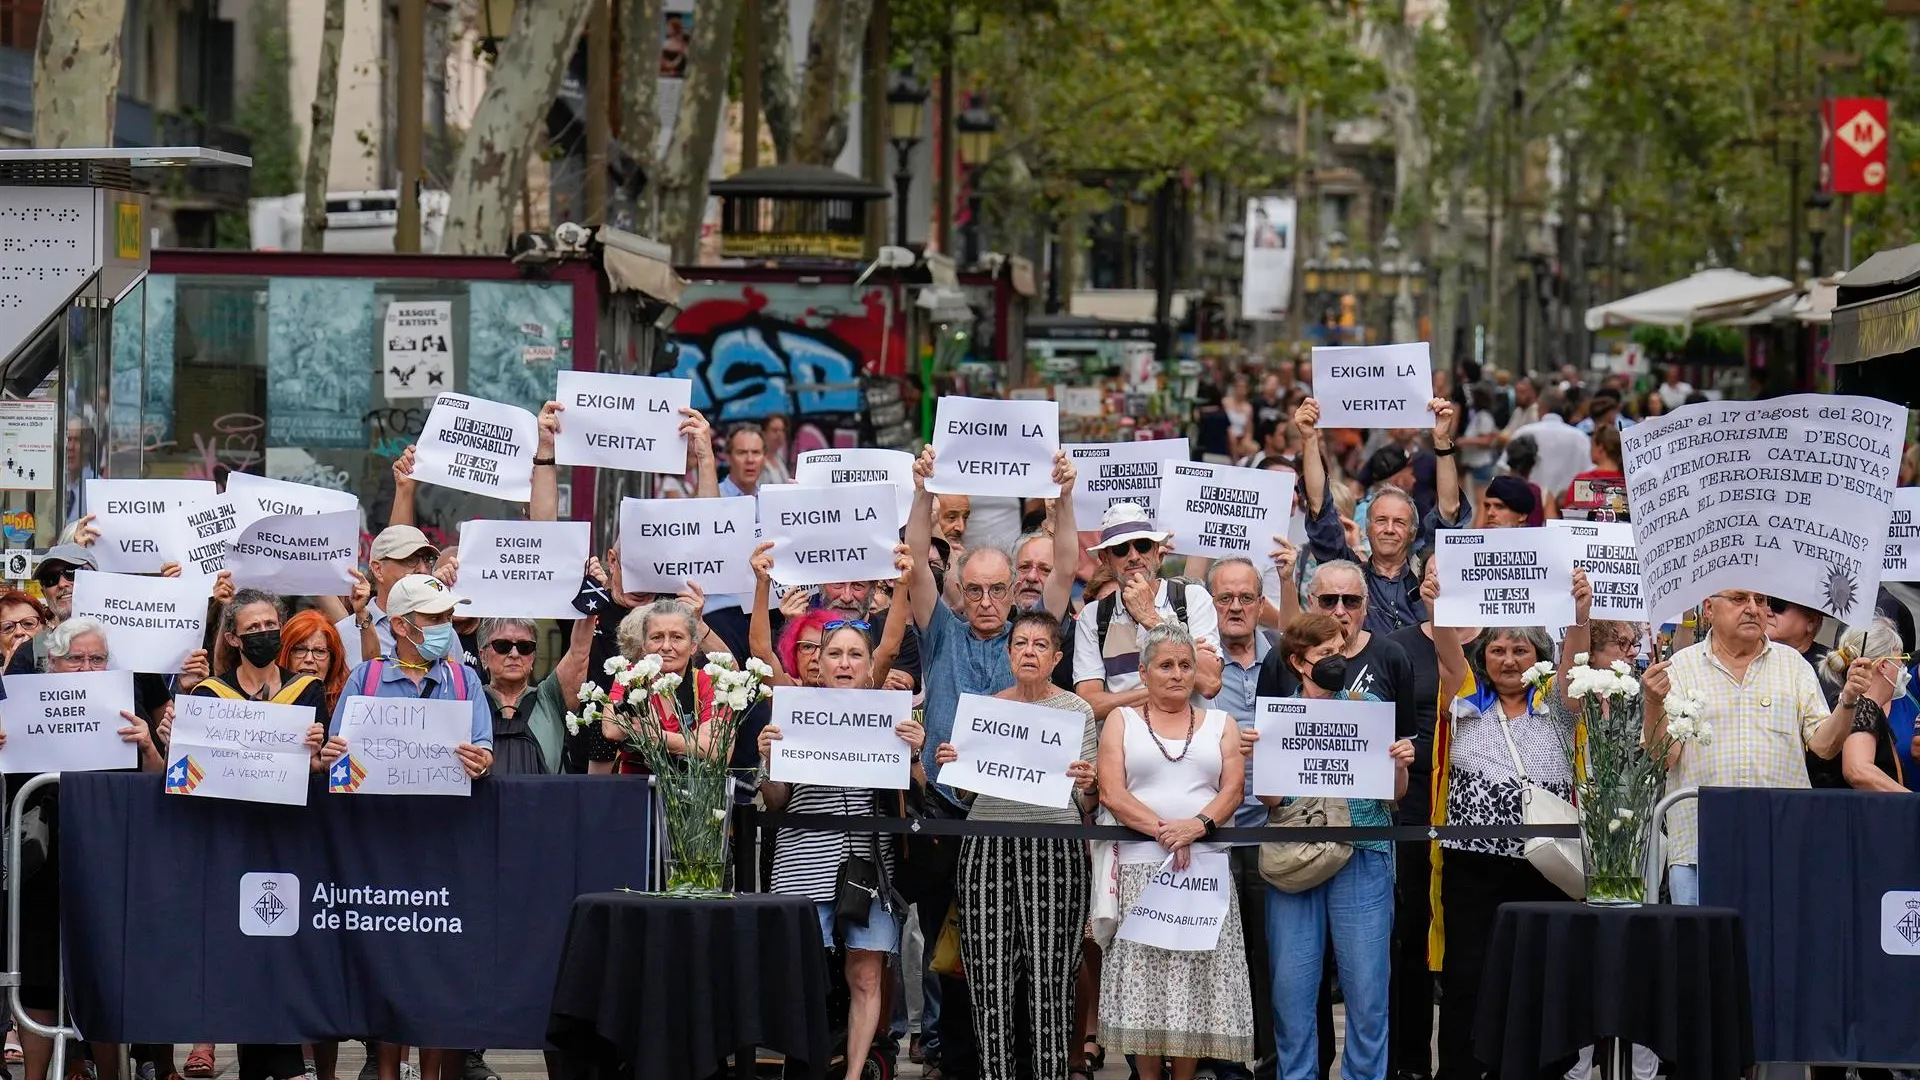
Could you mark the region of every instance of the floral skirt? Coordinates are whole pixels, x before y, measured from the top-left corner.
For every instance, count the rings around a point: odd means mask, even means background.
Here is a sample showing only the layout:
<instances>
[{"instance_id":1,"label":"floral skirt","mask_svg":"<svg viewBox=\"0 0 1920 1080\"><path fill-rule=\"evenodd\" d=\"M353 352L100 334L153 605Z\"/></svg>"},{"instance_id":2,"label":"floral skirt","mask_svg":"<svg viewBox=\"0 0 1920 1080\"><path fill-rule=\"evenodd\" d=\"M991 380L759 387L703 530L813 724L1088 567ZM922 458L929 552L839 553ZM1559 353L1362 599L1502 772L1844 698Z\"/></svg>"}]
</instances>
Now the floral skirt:
<instances>
[{"instance_id":1,"label":"floral skirt","mask_svg":"<svg viewBox=\"0 0 1920 1080\"><path fill-rule=\"evenodd\" d=\"M1102 962L1099 1019L1101 1045L1118 1053L1245 1062L1252 1058L1254 1021L1237 894L1229 892L1229 906L1216 947L1211 952L1166 950L1116 938L1106 950ZM1119 908L1123 912L1129 909L1160 864L1154 863L1121 864L1118 869Z\"/></svg>"}]
</instances>

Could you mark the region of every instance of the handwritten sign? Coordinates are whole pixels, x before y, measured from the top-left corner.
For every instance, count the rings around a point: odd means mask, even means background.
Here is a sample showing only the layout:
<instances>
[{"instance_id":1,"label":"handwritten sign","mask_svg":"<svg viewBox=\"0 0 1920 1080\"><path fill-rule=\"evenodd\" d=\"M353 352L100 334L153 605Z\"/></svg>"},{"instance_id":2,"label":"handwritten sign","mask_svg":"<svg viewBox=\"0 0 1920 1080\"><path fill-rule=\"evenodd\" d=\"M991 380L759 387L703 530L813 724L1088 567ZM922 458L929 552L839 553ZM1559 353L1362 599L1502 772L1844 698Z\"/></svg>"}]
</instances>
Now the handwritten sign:
<instances>
[{"instance_id":1,"label":"handwritten sign","mask_svg":"<svg viewBox=\"0 0 1920 1080\"><path fill-rule=\"evenodd\" d=\"M1058 449L1059 406L1051 401L1032 402L945 396L938 400L933 441L935 456L934 472L925 485L927 491L942 494L989 495L1016 497L1057 497L1060 489L1052 480L1053 456Z\"/></svg>"},{"instance_id":2,"label":"handwritten sign","mask_svg":"<svg viewBox=\"0 0 1920 1080\"><path fill-rule=\"evenodd\" d=\"M384 396L391 401L432 397L452 387L454 378L452 345L453 329L452 303L446 300L401 302L396 300L388 303L385 311L382 360Z\"/></svg>"},{"instance_id":3,"label":"handwritten sign","mask_svg":"<svg viewBox=\"0 0 1920 1080\"><path fill-rule=\"evenodd\" d=\"M1295 476L1290 472L1193 462L1168 462L1156 522L1171 533L1174 552L1213 557L1232 555L1257 556L1263 561L1273 546L1272 537L1284 532L1292 508Z\"/></svg>"},{"instance_id":4,"label":"handwritten sign","mask_svg":"<svg viewBox=\"0 0 1920 1080\"><path fill-rule=\"evenodd\" d=\"M240 525L245 525L269 515L305 515L358 510L358 498L352 493L245 473L234 472L229 475L224 493L235 501Z\"/></svg>"},{"instance_id":5,"label":"handwritten sign","mask_svg":"<svg viewBox=\"0 0 1920 1080\"><path fill-rule=\"evenodd\" d=\"M1540 527L1479 530L1443 530L1435 534L1435 552L1441 589L1434 613L1434 625L1452 627L1565 627L1575 622L1571 586L1573 549L1561 532Z\"/></svg>"},{"instance_id":6,"label":"handwritten sign","mask_svg":"<svg viewBox=\"0 0 1920 1080\"><path fill-rule=\"evenodd\" d=\"M1215 948L1230 905L1230 891L1233 885L1227 852L1219 851L1195 851L1187 870L1174 870L1171 856L1159 866L1125 913L1116 932L1116 938L1171 951L1209 951Z\"/></svg>"},{"instance_id":7,"label":"handwritten sign","mask_svg":"<svg viewBox=\"0 0 1920 1080\"><path fill-rule=\"evenodd\" d=\"M1647 622L1647 609L1641 594L1642 572L1631 525L1625 522L1585 522L1552 518L1547 524L1562 531L1574 545L1573 566L1585 571L1593 591L1591 618L1637 622Z\"/></svg>"},{"instance_id":8,"label":"handwritten sign","mask_svg":"<svg viewBox=\"0 0 1920 1080\"><path fill-rule=\"evenodd\" d=\"M226 561L236 587L253 587L288 595L345 595L351 591L352 581L349 571L356 567L360 521L358 512L336 512L295 516L266 516L246 526L231 546Z\"/></svg>"},{"instance_id":9,"label":"handwritten sign","mask_svg":"<svg viewBox=\"0 0 1920 1080\"><path fill-rule=\"evenodd\" d=\"M522 408L458 394L442 393L436 398L417 443L414 478L421 482L515 502L528 502L531 496L532 455L537 442L537 417Z\"/></svg>"},{"instance_id":10,"label":"handwritten sign","mask_svg":"<svg viewBox=\"0 0 1920 1080\"><path fill-rule=\"evenodd\" d=\"M170 675L179 672L190 654L203 645L208 607L207 583L193 578L147 577L80 570L76 573L72 600L74 616L95 619L108 629L110 668Z\"/></svg>"},{"instance_id":11,"label":"handwritten sign","mask_svg":"<svg viewBox=\"0 0 1920 1080\"><path fill-rule=\"evenodd\" d=\"M692 384L689 380L562 369L557 374L557 400L565 407L555 441L555 459L559 465L574 465L678 475L687 472L687 439L678 431L683 418L679 410L689 407Z\"/></svg>"},{"instance_id":12,"label":"handwritten sign","mask_svg":"<svg viewBox=\"0 0 1920 1080\"><path fill-rule=\"evenodd\" d=\"M579 617L571 602L580 581L590 548L589 522L470 520L460 524L459 581L473 602L462 609L462 617L508 617L569 620Z\"/></svg>"},{"instance_id":13,"label":"handwritten sign","mask_svg":"<svg viewBox=\"0 0 1920 1080\"><path fill-rule=\"evenodd\" d=\"M470 702L401 698L378 698L356 695L347 697L338 734L346 741L347 751L329 770L329 793L343 794L470 795L471 781L455 750L472 736L473 706Z\"/></svg>"},{"instance_id":14,"label":"handwritten sign","mask_svg":"<svg viewBox=\"0 0 1920 1080\"><path fill-rule=\"evenodd\" d=\"M1417 342L1374 346L1315 347L1312 351L1313 390L1320 409L1319 427L1323 430L1338 429L1430 428L1435 420L1427 405L1434 393L1428 343Z\"/></svg>"},{"instance_id":15,"label":"handwritten sign","mask_svg":"<svg viewBox=\"0 0 1920 1080\"><path fill-rule=\"evenodd\" d=\"M1393 703L1339 699L1261 698L1256 700L1255 717L1260 739L1254 746L1253 791L1256 795L1319 796L1389 800L1395 798L1395 770L1389 752L1395 732L1395 708Z\"/></svg>"},{"instance_id":16,"label":"handwritten sign","mask_svg":"<svg viewBox=\"0 0 1920 1080\"><path fill-rule=\"evenodd\" d=\"M1150 518L1156 518L1165 467L1170 462L1187 462L1192 458L1188 439L1174 439L1108 443L1068 444L1062 447L1075 464L1078 476L1073 493L1075 518L1082 527L1097 528L1108 507L1119 502L1131 502L1143 507Z\"/></svg>"},{"instance_id":17,"label":"handwritten sign","mask_svg":"<svg viewBox=\"0 0 1920 1080\"><path fill-rule=\"evenodd\" d=\"M893 579L899 576L894 564L898 530L894 486L869 483L830 488L804 488L793 484L763 487L759 495L762 519L774 544L772 578L787 586Z\"/></svg>"},{"instance_id":18,"label":"handwritten sign","mask_svg":"<svg viewBox=\"0 0 1920 1080\"><path fill-rule=\"evenodd\" d=\"M1920 581L1920 487L1902 487L1894 491L1882 571L1882 581Z\"/></svg>"},{"instance_id":19,"label":"handwritten sign","mask_svg":"<svg viewBox=\"0 0 1920 1080\"><path fill-rule=\"evenodd\" d=\"M774 781L854 788L907 789L913 753L893 729L911 718L912 696L909 691L843 689L784 686L775 689L769 722L778 726L782 737L772 741L768 777Z\"/></svg>"},{"instance_id":20,"label":"handwritten sign","mask_svg":"<svg viewBox=\"0 0 1920 1080\"><path fill-rule=\"evenodd\" d=\"M620 507L621 569L623 586L631 591L678 593L689 579L711 595L751 593L756 582L750 560L757 543L755 528L757 503L752 495L709 499L623 499Z\"/></svg>"},{"instance_id":21,"label":"handwritten sign","mask_svg":"<svg viewBox=\"0 0 1920 1080\"><path fill-rule=\"evenodd\" d=\"M168 794L301 806L306 806L311 755L305 739L316 720L314 708L237 699L184 695L176 698L164 790Z\"/></svg>"},{"instance_id":22,"label":"handwritten sign","mask_svg":"<svg viewBox=\"0 0 1920 1080\"><path fill-rule=\"evenodd\" d=\"M111 671L37 675L10 675L6 681L7 698L0 702L0 728L7 732L7 743L0 750L0 774L118 770L138 767L138 747L122 740L118 732L127 723L120 713L134 711L132 672Z\"/></svg>"},{"instance_id":23,"label":"handwritten sign","mask_svg":"<svg viewBox=\"0 0 1920 1080\"><path fill-rule=\"evenodd\" d=\"M180 560L182 553L167 533L154 525L182 506L214 496L217 488L211 481L162 479L141 480L88 478L84 482L85 505L94 516L101 535L91 548L97 567L103 571L134 574L159 572L167 562Z\"/></svg>"},{"instance_id":24,"label":"handwritten sign","mask_svg":"<svg viewBox=\"0 0 1920 1080\"><path fill-rule=\"evenodd\" d=\"M885 482L895 485L899 497L900 527L904 528L910 516L915 493L912 471L914 456L903 451L878 448L838 448L807 451L799 455L793 476L795 484L808 487L829 487L857 483Z\"/></svg>"},{"instance_id":25,"label":"handwritten sign","mask_svg":"<svg viewBox=\"0 0 1920 1080\"><path fill-rule=\"evenodd\" d=\"M1079 758L1086 724L1085 716L1077 712L976 694L962 694L957 704L951 741L959 758L940 768L940 782L962 789L1041 807L1070 808L1073 784L1065 769Z\"/></svg>"},{"instance_id":26,"label":"handwritten sign","mask_svg":"<svg viewBox=\"0 0 1920 1080\"><path fill-rule=\"evenodd\" d=\"M1907 415L1905 407L1872 398L1806 394L1752 402L1704 402L1635 425L1621 433L1634 533L1641 561L1650 620L1659 626L1706 597L1727 589L1757 591L1820 610L1851 626L1870 617L1878 590Z\"/></svg>"}]
</instances>

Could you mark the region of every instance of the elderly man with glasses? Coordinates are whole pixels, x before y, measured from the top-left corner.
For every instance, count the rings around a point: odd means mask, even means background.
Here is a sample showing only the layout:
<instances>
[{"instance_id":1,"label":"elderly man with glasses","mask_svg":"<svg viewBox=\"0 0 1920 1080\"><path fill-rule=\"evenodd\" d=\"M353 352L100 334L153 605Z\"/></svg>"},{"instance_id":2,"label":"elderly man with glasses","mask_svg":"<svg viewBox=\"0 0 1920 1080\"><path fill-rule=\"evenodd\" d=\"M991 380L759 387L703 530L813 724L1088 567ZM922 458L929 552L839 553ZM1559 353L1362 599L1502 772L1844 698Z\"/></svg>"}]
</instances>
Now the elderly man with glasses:
<instances>
[{"instance_id":1,"label":"elderly man with glasses","mask_svg":"<svg viewBox=\"0 0 1920 1080\"><path fill-rule=\"evenodd\" d=\"M1328 615L1340 623L1346 635L1340 655L1345 660L1343 690L1367 694L1396 705L1396 738L1411 738L1417 730L1415 682L1412 664L1402 646L1367 629L1369 600L1364 569L1350 561L1340 560L1320 564L1310 580L1303 606L1306 611ZM1298 679L1279 660L1279 653L1270 653L1262 665L1256 692L1258 697L1288 697L1298 693Z\"/></svg>"},{"instance_id":2,"label":"elderly man with glasses","mask_svg":"<svg viewBox=\"0 0 1920 1080\"><path fill-rule=\"evenodd\" d=\"M1666 702L1671 696L1700 694L1704 705L1700 718L1712 727L1710 743L1676 745L1669 760L1668 791L1711 786L1809 788L1808 753L1826 761L1837 757L1851 729L1856 706L1875 667L1872 657L1853 660L1836 703L1830 709L1813 668L1789 645L1768 639L1768 596L1744 590L1726 590L1706 599L1702 615L1709 628L1706 638L1649 667L1645 677L1644 738L1653 745L1667 736ZM1674 904L1699 904L1697 804L1689 801L1674 805L1667 819L1669 883Z\"/></svg>"}]
</instances>

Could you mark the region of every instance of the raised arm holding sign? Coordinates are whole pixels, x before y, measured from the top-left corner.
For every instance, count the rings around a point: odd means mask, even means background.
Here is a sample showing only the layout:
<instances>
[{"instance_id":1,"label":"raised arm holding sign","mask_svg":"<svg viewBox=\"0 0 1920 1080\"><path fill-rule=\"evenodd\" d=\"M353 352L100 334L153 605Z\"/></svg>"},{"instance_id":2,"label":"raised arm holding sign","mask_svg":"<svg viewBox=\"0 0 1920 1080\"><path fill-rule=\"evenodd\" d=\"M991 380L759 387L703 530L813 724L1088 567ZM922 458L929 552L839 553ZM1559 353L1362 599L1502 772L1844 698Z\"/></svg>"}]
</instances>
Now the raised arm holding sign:
<instances>
[{"instance_id":1,"label":"raised arm holding sign","mask_svg":"<svg viewBox=\"0 0 1920 1080\"><path fill-rule=\"evenodd\" d=\"M417 481L515 502L527 502L531 499L532 457L538 441L538 420L532 413L517 407L460 394L442 393L435 400L416 445L414 477Z\"/></svg>"},{"instance_id":2,"label":"raised arm holding sign","mask_svg":"<svg viewBox=\"0 0 1920 1080\"><path fill-rule=\"evenodd\" d=\"M1060 493L1052 478L1054 456L1059 447L1059 407L1052 401L1025 402L946 396L939 399L932 443L936 462L933 476L926 483L926 490L938 494L987 495L1054 498Z\"/></svg>"},{"instance_id":3,"label":"raised arm holding sign","mask_svg":"<svg viewBox=\"0 0 1920 1080\"><path fill-rule=\"evenodd\" d=\"M242 529L226 557L235 587L253 587L288 595L345 595L352 591L358 548L358 512L341 512L260 518Z\"/></svg>"},{"instance_id":4,"label":"raised arm holding sign","mask_svg":"<svg viewBox=\"0 0 1920 1080\"><path fill-rule=\"evenodd\" d=\"M834 448L806 451L799 456L793 474L794 483L806 487L832 487L846 484L883 482L893 484L898 494L901 527L906 525L914 497L913 456L903 451L877 448Z\"/></svg>"},{"instance_id":5,"label":"raised arm holding sign","mask_svg":"<svg viewBox=\"0 0 1920 1080\"><path fill-rule=\"evenodd\" d=\"M557 522L472 520L460 524L459 579L470 588L473 602L461 614L473 617L507 617L572 620L579 614L570 603L591 547L589 522Z\"/></svg>"},{"instance_id":6,"label":"raised arm holding sign","mask_svg":"<svg viewBox=\"0 0 1920 1080\"><path fill-rule=\"evenodd\" d=\"M755 544L756 501L751 495L722 498L670 499L623 499L620 508L620 565L623 587L636 592L678 593L689 580L711 595L749 593L754 581L750 560Z\"/></svg>"}]
</instances>

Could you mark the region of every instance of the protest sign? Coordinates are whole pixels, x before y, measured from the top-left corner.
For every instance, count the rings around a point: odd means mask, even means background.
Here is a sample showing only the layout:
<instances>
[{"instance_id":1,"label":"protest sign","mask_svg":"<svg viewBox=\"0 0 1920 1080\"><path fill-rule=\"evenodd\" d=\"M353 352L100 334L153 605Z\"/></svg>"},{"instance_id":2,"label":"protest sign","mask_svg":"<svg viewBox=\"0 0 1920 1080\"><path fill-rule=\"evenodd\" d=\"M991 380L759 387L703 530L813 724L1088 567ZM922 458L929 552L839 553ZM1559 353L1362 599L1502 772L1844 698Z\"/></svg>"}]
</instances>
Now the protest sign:
<instances>
[{"instance_id":1,"label":"protest sign","mask_svg":"<svg viewBox=\"0 0 1920 1080\"><path fill-rule=\"evenodd\" d=\"M229 473L224 493L234 500L237 507L239 524L243 526L268 515L303 515L358 510L358 498L352 493L245 473Z\"/></svg>"},{"instance_id":2,"label":"protest sign","mask_svg":"<svg viewBox=\"0 0 1920 1080\"><path fill-rule=\"evenodd\" d=\"M1395 706L1389 702L1325 699L1260 697L1256 700L1255 714L1260 740L1254 744L1253 795L1318 796L1392 800L1396 798L1394 765L1389 754L1395 731Z\"/></svg>"},{"instance_id":3,"label":"protest sign","mask_svg":"<svg viewBox=\"0 0 1920 1080\"><path fill-rule=\"evenodd\" d=\"M1478 530L1442 530L1435 534L1434 554L1440 580L1440 595L1433 614L1436 626L1457 627L1529 626L1564 627L1574 623L1574 606L1571 593L1572 547L1560 531L1539 527Z\"/></svg>"},{"instance_id":4,"label":"protest sign","mask_svg":"<svg viewBox=\"0 0 1920 1080\"><path fill-rule=\"evenodd\" d=\"M940 781L953 787L1036 806L1070 809L1073 781L1065 771L1080 755L1087 720L1077 712L976 694L962 694L957 703L951 741L959 758L940 767Z\"/></svg>"},{"instance_id":5,"label":"protest sign","mask_svg":"<svg viewBox=\"0 0 1920 1080\"><path fill-rule=\"evenodd\" d=\"M1547 525L1563 532L1573 544L1573 568L1585 570L1593 592L1591 618L1639 622L1647 621L1647 609L1641 594L1642 584L1641 568L1631 526L1628 522L1588 522L1552 518Z\"/></svg>"},{"instance_id":6,"label":"protest sign","mask_svg":"<svg viewBox=\"0 0 1920 1080\"><path fill-rule=\"evenodd\" d=\"M384 397L390 401L431 397L451 387L454 383L452 347L453 327L452 302L443 300L402 302L394 299L385 309L382 360Z\"/></svg>"},{"instance_id":7,"label":"protest sign","mask_svg":"<svg viewBox=\"0 0 1920 1080\"><path fill-rule=\"evenodd\" d=\"M1882 581L1920 581L1920 487L1902 487L1894 491L1883 563Z\"/></svg>"},{"instance_id":8,"label":"protest sign","mask_svg":"<svg viewBox=\"0 0 1920 1080\"><path fill-rule=\"evenodd\" d=\"M893 730L912 717L912 695L909 691L844 689L780 686L773 693L770 722L779 727L781 738L772 741L768 775L772 781L855 788L907 789L914 752Z\"/></svg>"},{"instance_id":9,"label":"protest sign","mask_svg":"<svg viewBox=\"0 0 1920 1080\"><path fill-rule=\"evenodd\" d=\"M460 524L459 580L473 601L461 611L463 617L506 617L573 620L580 614L571 604L584 570L591 542L589 522L470 520Z\"/></svg>"},{"instance_id":10,"label":"protest sign","mask_svg":"<svg viewBox=\"0 0 1920 1080\"><path fill-rule=\"evenodd\" d=\"M132 672L125 671L91 671L60 674L7 676L7 697L0 704L0 729L7 733L6 745L0 749L0 774L92 771L136 768L140 761L137 746L123 741L118 731L129 724L120 713L134 711Z\"/></svg>"},{"instance_id":11,"label":"protest sign","mask_svg":"<svg viewBox=\"0 0 1920 1080\"><path fill-rule=\"evenodd\" d=\"M1701 600L1723 590L1752 590L1822 611L1851 626L1870 617L1878 590L1907 414L1905 407L1872 398L1798 394L1759 402L1708 402L1684 407L1621 432L1632 517L1650 620L1660 626Z\"/></svg>"},{"instance_id":12,"label":"protest sign","mask_svg":"<svg viewBox=\"0 0 1920 1080\"><path fill-rule=\"evenodd\" d=\"M417 481L515 502L528 502L531 496L532 457L537 441L537 419L533 414L513 406L458 394L442 393L436 399L416 444L414 477Z\"/></svg>"},{"instance_id":13,"label":"protest sign","mask_svg":"<svg viewBox=\"0 0 1920 1080\"><path fill-rule=\"evenodd\" d=\"M258 502L229 492L187 504L170 512L160 525L160 529L179 550L183 577L214 576L225 568L226 556L232 541L247 522L242 517L242 509L247 509L254 521L261 515L257 511Z\"/></svg>"},{"instance_id":14,"label":"protest sign","mask_svg":"<svg viewBox=\"0 0 1920 1080\"><path fill-rule=\"evenodd\" d=\"M891 485L867 483L827 488L807 488L794 485L763 486L759 495L762 516L773 543L771 577L789 587L851 581L890 580L897 578L894 549L898 541L895 488Z\"/></svg>"},{"instance_id":15,"label":"protest sign","mask_svg":"<svg viewBox=\"0 0 1920 1080\"><path fill-rule=\"evenodd\" d=\"M1236 555L1263 558L1273 547L1273 536L1284 534L1293 508L1294 473L1197 462L1168 462L1156 525L1173 533L1171 544L1176 553L1214 557Z\"/></svg>"},{"instance_id":16,"label":"protest sign","mask_svg":"<svg viewBox=\"0 0 1920 1080\"><path fill-rule=\"evenodd\" d=\"M1160 865L1125 913L1116 932L1116 938L1170 951L1208 951L1215 948L1230 904L1229 892L1233 887L1227 852L1194 850L1187 870L1174 870L1172 856Z\"/></svg>"},{"instance_id":17,"label":"protest sign","mask_svg":"<svg viewBox=\"0 0 1920 1080\"><path fill-rule=\"evenodd\" d=\"M1430 428L1435 420L1427 405L1434 395L1429 347L1426 341L1375 346L1316 347L1312 351L1313 391L1321 412L1318 425L1321 430L1339 429Z\"/></svg>"},{"instance_id":18,"label":"protest sign","mask_svg":"<svg viewBox=\"0 0 1920 1080\"><path fill-rule=\"evenodd\" d=\"M1062 447L1076 466L1078 477L1073 493L1075 519L1082 528L1097 528L1107 508L1117 502L1131 502L1142 506L1150 519L1156 519L1165 466L1169 462L1187 462L1192 456L1187 438L1132 442L1069 444Z\"/></svg>"},{"instance_id":19,"label":"protest sign","mask_svg":"<svg viewBox=\"0 0 1920 1080\"><path fill-rule=\"evenodd\" d=\"M338 734L346 741L347 751L329 770L329 792L339 794L469 795L472 784L455 748L472 738L473 710L472 702L407 698L377 698L357 695L347 697Z\"/></svg>"},{"instance_id":20,"label":"protest sign","mask_svg":"<svg viewBox=\"0 0 1920 1080\"><path fill-rule=\"evenodd\" d=\"M305 739L316 720L314 708L238 699L184 695L176 697L164 791L169 794L302 806L307 804L311 755Z\"/></svg>"},{"instance_id":21,"label":"protest sign","mask_svg":"<svg viewBox=\"0 0 1920 1080\"><path fill-rule=\"evenodd\" d=\"M164 578L106 573L81 570L76 573L72 598L72 615L96 620L107 628L110 645L110 668L171 675L179 672L190 654L203 646L208 605L208 584L193 577Z\"/></svg>"},{"instance_id":22,"label":"protest sign","mask_svg":"<svg viewBox=\"0 0 1920 1080\"><path fill-rule=\"evenodd\" d=\"M622 499L619 522L622 585L631 591L679 593L690 580L702 588L710 598L724 594L748 594L749 600L756 581L750 562L757 543L756 524L757 502L753 495L706 499Z\"/></svg>"},{"instance_id":23,"label":"protest sign","mask_svg":"<svg viewBox=\"0 0 1920 1080\"><path fill-rule=\"evenodd\" d=\"M176 537L155 525L182 506L214 496L217 490L212 481L164 479L138 480L89 478L84 481L85 504L101 534L91 547L98 570L119 573L156 573L168 562L182 559Z\"/></svg>"},{"instance_id":24,"label":"protest sign","mask_svg":"<svg viewBox=\"0 0 1920 1080\"><path fill-rule=\"evenodd\" d=\"M358 512L342 512L261 518L242 529L227 553L227 567L237 588L253 587L286 595L348 595L353 584L350 572L356 567L358 544Z\"/></svg>"},{"instance_id":25,"label":"protest sign","mask_svg":"<svg viewBox=\"0 0 1920 1080\"><path fill-rule=\"evenodd\" d=\"M935 452L934 472L924 485L927 491L942 494L987 495L1015 497L1058 497L1059 489L1052 479L1053 457L1058 448L1059 404L1051 401L1030 402L945 396L938 401L932 446Z\"/></svg>"},{"instance_id":26,"label":"protest sign","mask_svg":"<svg viewBox=\"0 0 1920 1080\"><path fill-rule=\"evenodd\" d=\"M810 487L825 487L856 483L886 482L895 485L899 498L900 526L904 528L910 516L915 490L912 472L914 456L903 451L877 448L838 448L807 451L799 455L793 475L795 484Z\"/></svg>"},{"instance_id":27,"label":"protest sign","mask_svg":"<svg viewBox=\"0 0 1920 1080\"><path fill-rule=\"evenodd\" d=\"M684 419L679 410L690 407L691 380L561 369L557 374L557 399L564 407L554 445L557 464L683 475L687 469L687 439L678 430Z\"/></svg>"}]
</instances>

